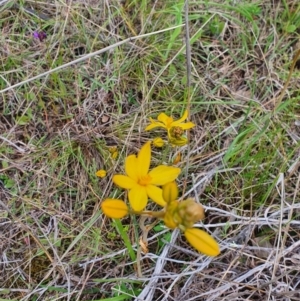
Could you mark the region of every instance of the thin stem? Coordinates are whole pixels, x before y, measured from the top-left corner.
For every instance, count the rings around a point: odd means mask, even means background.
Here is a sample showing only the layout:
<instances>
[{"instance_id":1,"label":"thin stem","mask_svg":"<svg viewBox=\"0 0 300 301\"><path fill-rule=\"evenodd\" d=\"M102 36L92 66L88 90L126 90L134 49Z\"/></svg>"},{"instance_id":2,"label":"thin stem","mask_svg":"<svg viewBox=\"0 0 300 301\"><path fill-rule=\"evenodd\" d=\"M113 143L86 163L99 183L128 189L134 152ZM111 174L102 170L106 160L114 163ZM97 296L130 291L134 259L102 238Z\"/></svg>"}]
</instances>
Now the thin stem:
<instances>
[{"instance_id":1,"label":"thin stem","mask_svg":"<svg viewBox=\"0 0 300 301\"><path fill-rule=\"evenodd\" d=\"M187 78L187 102L188 116L188 120L190 120L190 109L191 79L191 48L190 43L189 26L189 22L188 18L189 14L189 4L188 0L186 0L185 3L184 9L185 17L185 34L186 58ZM185 174L185 179L187 179L188 174L189 160L189 156L187 156L187 166ZM188 131L187 134L188 141L190 141L190 131ZM190 152L190 147L188 143L188 155ZM186 186L184 183L183 189L183 193L184 193Z\"/></svg>"}]
</instances>

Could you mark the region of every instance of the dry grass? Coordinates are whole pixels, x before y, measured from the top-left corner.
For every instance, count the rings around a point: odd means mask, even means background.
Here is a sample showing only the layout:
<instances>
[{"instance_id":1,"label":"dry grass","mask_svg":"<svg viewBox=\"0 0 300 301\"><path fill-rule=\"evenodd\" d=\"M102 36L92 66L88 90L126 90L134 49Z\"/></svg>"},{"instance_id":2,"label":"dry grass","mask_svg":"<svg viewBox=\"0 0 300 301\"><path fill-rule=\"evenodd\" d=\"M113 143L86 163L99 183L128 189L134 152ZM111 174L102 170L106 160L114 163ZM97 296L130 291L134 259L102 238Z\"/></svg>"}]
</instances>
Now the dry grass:
<instances>
[{"instance_id":1,"label":"dry grass","mask_svg":"<svg viewBox=\"0 0 300 301\"><path fill-rule=\"evenodd\" d=\"M295 50L299 48L300 7L297 1L189 1L191 52L191 120L198 125L191 132L191 144L181 150L184 155L180 166L183 170L179 182L184 196L196 197L206 206L207 216L203 226L220 242L222 254L214 259L195 253L177 230L171 233L160 224L148 233L149 253L141 255L142 277L137 277L135 265L118 232L120 227L102 215L98 207L104 198L111 196L125 197L112 183L111 178L115 172L123 172L124 156L137 151L145 141L160 133L143 132L149 117L162 112L179 116L188 104L186 89L187 74L185 50L183 1L123 0L56 1L0 1L0 236L0 300L174 300L178 301L299 300L300 275L299 164L300 115L299 98L299 69L297 64L281 103L274 107L287 78ZM131 217L122 220L122 229L127 235L136 253L140 230L137 218ZM153 163L170 162L177 149L154 150ZM36 29L47 32L47 39L41 42L31 36ZM109 146L117 146L120 153L116 162L109 155ZM94 172L103 168L108 171L108 178L97 179Z\"/></svg>"}]
</instances>

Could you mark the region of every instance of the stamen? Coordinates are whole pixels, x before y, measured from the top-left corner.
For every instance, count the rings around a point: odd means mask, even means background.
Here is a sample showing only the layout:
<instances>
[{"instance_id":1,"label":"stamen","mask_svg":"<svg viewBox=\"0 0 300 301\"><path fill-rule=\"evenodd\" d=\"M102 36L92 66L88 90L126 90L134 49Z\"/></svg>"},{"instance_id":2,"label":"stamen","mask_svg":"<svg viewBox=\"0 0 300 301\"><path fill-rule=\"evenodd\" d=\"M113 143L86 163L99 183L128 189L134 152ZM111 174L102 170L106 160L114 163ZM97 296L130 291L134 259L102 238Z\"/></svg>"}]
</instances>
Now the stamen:
<instances>
[{"instance_id":1,"label":"stamen","mask_svg":"<svg viewBox=\"0 0 300 301\"><path fill-rule=\"evenodd\" d=\"M143 176L139 179L138 183L143 186L145 186L149 184L151 182L152 178L148 175L144 176Z\"/></svg>"}]
</instances>

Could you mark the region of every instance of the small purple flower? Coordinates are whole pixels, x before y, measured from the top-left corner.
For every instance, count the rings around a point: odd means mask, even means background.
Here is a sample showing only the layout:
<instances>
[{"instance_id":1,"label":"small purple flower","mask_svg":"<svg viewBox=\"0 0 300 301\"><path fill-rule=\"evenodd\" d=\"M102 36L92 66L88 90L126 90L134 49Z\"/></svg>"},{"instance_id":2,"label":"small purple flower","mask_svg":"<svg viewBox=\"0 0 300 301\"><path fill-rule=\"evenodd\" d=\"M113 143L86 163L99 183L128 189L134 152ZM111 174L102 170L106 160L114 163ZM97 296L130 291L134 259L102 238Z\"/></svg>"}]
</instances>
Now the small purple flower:
<instances>
[{"instance_id":1,"label":"small purple flower","mask_svg":"<svg viewBox=\"0 0 300 301\"><path fill-rule=\"evenodd\" d=\"M44 42L43 41L47 36L45 32L41 31L34 31L33 33L33 37L40 40L40 42Z\"/></svg>"}]
</instances>

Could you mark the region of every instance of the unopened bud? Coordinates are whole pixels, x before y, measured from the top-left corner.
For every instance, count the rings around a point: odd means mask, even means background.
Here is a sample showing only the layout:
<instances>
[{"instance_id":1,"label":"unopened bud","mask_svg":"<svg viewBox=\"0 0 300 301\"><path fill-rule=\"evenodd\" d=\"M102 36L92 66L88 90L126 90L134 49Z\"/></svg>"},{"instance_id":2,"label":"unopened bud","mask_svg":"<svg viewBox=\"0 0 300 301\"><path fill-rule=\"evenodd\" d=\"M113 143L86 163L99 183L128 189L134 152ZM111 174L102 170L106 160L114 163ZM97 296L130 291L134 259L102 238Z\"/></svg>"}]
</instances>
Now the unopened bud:
<instances>
[{"instance_id":1,"label":"unopened bud","mask_svg":"<svg viewBox=\"0 0 300 301\"><path fill-rule=\"evenodd\" d=\"M177 200L169 203L168 202L165 208L165 214L164 219L163 219L166 226L171 229L175 229L180 224L181 220L178 219L178 215L177 211L179 203Z\"/></svg>"},{"instance_id":2,"label":"unopened bud","mask_svg":"<svg viewBox=\"0 0 300 301\"><path fill-rule=\"evenodd\" d=\"M154 141L152 141L154 146L160 148L162 148L164 146L164 142L162 138L161 137L157 137L152 140Z\"/></svg>"},{"instance_id":3,"label":"unopened bud","mask_svg":"<svg viewBox=\"0 0 300 301\"><path fill-rule=\"evenodd\" d=\"M204 231L196 228L191 228L193 229L186 229L184 233L185 236L188 241L195 249L204 254L210 256L216 256L220 254L220 250L219 246L217 242L214 238Z\"/></svg>"},{"instance_id":4,"label":"unopened bud","mask_svg":"<svg viewBox=\"0 0 300 301\"><path fill-rule=\"evenodd\" d=\"M101 207L104 214L111 218L113 218L117 219L125 217L129 212L129 211L128 207L124 201L117 199L107 199L102 202Z\"/></svg>"},{"instance_id":5,"label":"unopened bud","mask_svg":"<svg viewBox=\"0 0 300 301\"><path fill-rule=\"evenodd\" d=\"M179 192L178 191L178 187L175 181L171 182L170 182L162 186L163 195L163 199L168 203L172 201L177 200Z\"/></svg>"},{"instance_id":6,"label":"unopened bud","mask_svg":"<svg viewBox=\"0 0 300 301\"><path fill-rule=\"evenodd\" d=\"M101 169L102 170L98 170L96 173L96 176L102 178L104 178L106 176L107 172L105 170Z\"/></svg>"}]
</instances>

